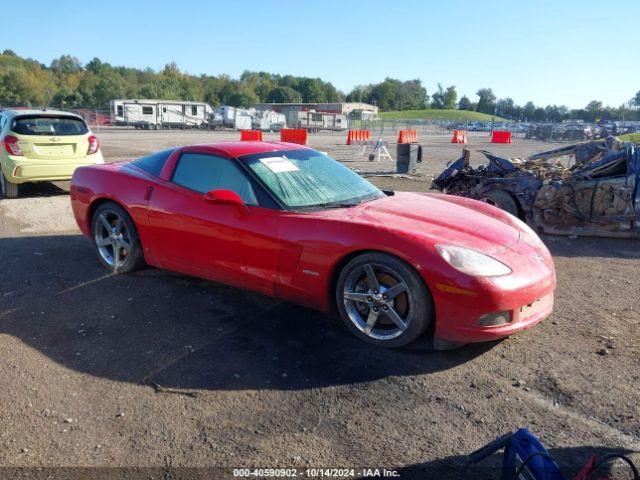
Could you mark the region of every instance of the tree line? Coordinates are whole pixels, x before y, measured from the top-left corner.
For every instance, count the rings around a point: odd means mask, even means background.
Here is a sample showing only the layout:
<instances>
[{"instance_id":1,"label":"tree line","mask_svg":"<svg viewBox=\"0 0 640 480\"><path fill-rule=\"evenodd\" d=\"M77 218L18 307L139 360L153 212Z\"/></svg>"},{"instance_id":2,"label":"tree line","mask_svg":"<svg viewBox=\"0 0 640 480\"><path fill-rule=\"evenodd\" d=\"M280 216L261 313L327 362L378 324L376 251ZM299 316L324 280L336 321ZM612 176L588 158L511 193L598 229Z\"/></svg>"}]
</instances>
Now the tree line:
<instances>
[{"instance_id":1,"label":"tree line","mask_svg":"<svg viewBox=\"0 0 640 480\"><path fill-rule=\"evenodd\" d=\"M45 106L71 108L108 108L109 100L117 98L149 98L158 99L204 101L214 106L225 105L248 107L259 102L340 102L345 96L331 84L320 79L246 71L237 80L225 75L214 76L206 75L195 76L181 71L175 63L169 63L160 71L114 66L95 58L83 66L77 58L66 55L52 61L49 67L33 59L23 58L6 49L0 56L0 104L16 106Z\"/></svg>"},{"instance_id":2,"label":"tree line","mask_svg":"<svg viewBox=\"0 0 640 480\"><path fill-rule=\"evenodd\" d=\"M640 91L625 105L617 107L604 106L602 102L595 100L581 109L573 109L560 105L537 106L531 101L520 107L510 98L497 98L491 88L482 88L477 91L474 101L465 95L458 98L456 87L437 85L437 89L430 96L420 79L404 81L388 78L379 83L357 86L346 94L340 91L331 83L315 78L246 71L238 78L232 78L227 75L192 75L181 71L175 63L169 63L161 71L113 66L96 58L84 65L75 57L64 55L54 60L47 66L33 59L21 57L11 50L5 50L0 56L0 106L45 106L59 108L86 108L105 109L112 98L155 98L159 99L203 101L215 106L222 105L248 107L260 102L291 103L306 102L313 103L351 101L359 101L377 105L381 111L435 109L456 109L482 112L514 120L541 121L559 121L567 119L582 119L588 121L622 119L640 119Z\"/></svg>"}]
</instances>

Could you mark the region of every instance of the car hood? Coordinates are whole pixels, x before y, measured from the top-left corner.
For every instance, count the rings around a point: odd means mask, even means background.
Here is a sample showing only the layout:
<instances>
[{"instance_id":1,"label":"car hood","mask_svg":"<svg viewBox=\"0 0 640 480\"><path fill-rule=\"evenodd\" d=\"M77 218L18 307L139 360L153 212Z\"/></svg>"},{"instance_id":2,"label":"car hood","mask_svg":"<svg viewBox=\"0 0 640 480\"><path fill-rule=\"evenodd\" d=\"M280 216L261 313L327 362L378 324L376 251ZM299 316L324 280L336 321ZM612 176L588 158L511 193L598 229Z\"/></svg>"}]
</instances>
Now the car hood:
<instances>
[{"instance_id":1,"label":"car hood","mask_svg":"<svg viewBox=\"0 0 640 480\"><path fill-rule=\"evenodd\" d=\"M391 230L399 230L408 235L429 236L437 242L451 243L490 253L501 250L517 243L520 238L520 230L511 224L501 219L502 211L495 216L460 204L446 195L399 192L392 196L364 203L354 208L326 211L327 216L343 217L345 221L371 224Z\"/></svg>"}]
</instances>

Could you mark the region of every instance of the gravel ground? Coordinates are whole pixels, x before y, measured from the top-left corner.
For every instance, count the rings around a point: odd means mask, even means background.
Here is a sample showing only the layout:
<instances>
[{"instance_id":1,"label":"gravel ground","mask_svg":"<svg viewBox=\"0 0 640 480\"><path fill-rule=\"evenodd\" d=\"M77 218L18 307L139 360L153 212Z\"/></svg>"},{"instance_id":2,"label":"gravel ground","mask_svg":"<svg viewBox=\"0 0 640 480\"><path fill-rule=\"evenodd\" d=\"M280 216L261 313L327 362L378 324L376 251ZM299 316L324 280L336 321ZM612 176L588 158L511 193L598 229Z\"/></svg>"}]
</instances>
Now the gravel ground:
<instances>
[{"instance_id":1,"label":"gravel ground","mask_svg":"<svg viewBox=\"0 0 640 480\"><path fill-rule=\"evenodd\" d=\"M128 276L108 276L99 265L88 241L79 235L70 212L66 183L27 187L19 199L0 201L0 426L0 463L5 475L49 475L49 470L12 471L6 467L149 467L157 470L88 471L84 478L174 478L180 473L217 479L229 473L211 470L170 470L181 467L385 467L398 470L403 478L498 478L495 459L469 474L460 473L465 455L503 433L525 425L575 471L593 452L640 451L640 314L638 310L640 257L637 241L544 237L555 259L559 281L554 315L536 328L497 343L467 346L451 352L433 352L425 341L401 351L382 351L353 339L335 318L248 292L152 268ZM238 132L161 131L157 132L110 129L99 132L107 162L131 158L172 145L238 139ZM427 191L431 177L459 155L462 146L450 144L448 135L420 135L426 157L413 177L374 176L369 179L380 186L400 190ZM392 162L353 162L357 147L344 146L345 134L312 134L309 144L332 155L361 172L393 173ZM481 159L475 149L489 149L507 156L524 155L554 147L545 143L516 139L512 145L490 145L486 134L469 134L474 162ZM54 470L56 478L74 470ZM394 142L392 133L382 139Z\"/></svg>"}]
</instances>

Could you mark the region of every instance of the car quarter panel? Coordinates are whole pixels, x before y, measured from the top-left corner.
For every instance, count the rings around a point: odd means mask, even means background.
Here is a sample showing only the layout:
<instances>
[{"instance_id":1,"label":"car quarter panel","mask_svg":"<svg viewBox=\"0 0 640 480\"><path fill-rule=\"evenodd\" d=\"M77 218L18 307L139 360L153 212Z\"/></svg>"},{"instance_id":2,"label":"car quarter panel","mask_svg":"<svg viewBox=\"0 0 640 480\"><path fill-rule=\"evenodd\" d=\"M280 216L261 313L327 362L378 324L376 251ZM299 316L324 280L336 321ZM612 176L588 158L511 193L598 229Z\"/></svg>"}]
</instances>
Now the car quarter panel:
<instances>
[{"instance_id":1,"label":"car quarter panel","mask_svg":"<svg viewBox=\"0 0 640 480\"><path fill-rule=\"evenodd\" d=\"M77 223L82 233L90 239L92 238L91 225L91 216L97 205L104 201L110 200L116 202L128 212L135 223L139 236L144 248L145 260L152 265L157 265L149 239L147 215L147 204L149 189L156 182L153 176L125 162L119 162L106 165L82 167L76 170L71 180L71 197L72 209Z\"/></svg>"}]
</instances>

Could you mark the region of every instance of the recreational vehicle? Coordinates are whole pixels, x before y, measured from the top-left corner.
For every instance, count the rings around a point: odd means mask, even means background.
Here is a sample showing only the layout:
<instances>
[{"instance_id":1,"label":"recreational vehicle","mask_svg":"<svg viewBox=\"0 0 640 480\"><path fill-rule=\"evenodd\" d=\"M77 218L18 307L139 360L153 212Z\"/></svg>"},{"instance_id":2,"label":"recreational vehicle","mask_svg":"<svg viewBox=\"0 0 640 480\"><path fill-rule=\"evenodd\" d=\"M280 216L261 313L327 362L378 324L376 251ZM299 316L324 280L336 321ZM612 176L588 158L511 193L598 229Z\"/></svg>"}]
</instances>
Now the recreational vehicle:
<instances>
[{"instance_id":1,"label":"recreational vehicle","mask_svg":"<svg viewBox=\"0 0 640 480\"><path fill-rule=\"evenodd\" d=\"M248 109L252 114L252 127L254 130L271 131L275 131L277 132L286 127L286 118L284 114L270 110L264 110Z\"/></svg>"},{"instance_id":2,"label":"recreational vehicle","mask_svg":"<svg viewBox=\"0 0 640 480\"><path fill-rule=\"evenodd\" d=\"M340 131L348 129L348 121L346 116L342 114L333 113L317 112L312 110L308 111L291 110L287 122L290 128L296 128L307 129L308 131L315 132L322 130L329 130Z\"/></svg>"},{"instance_id":3,"label":"recreational vehicle","mask_svg":"<svg viewBox=\"0 0 640 480\"><path fill-rule=\"evenodd\" d=\"M252 115L248 110L241 108L229 106L224 106L220 107L220 111L224 127L240 130L250 130L252 127Z\"/></svg>"},{"instance_id":4,"label":"recreational vehicle","mask_svg":"<svg viewBox=\"0 0 640 480\"><path fill-rule=\"evenodd\" d=\"M125 125L145 129L172 128L203 128L208 122L212 109L208 104L201 102L160 100L140 99L116 99L110 101L111 122L115 125Z\"/></svg>"}]
</instances>

